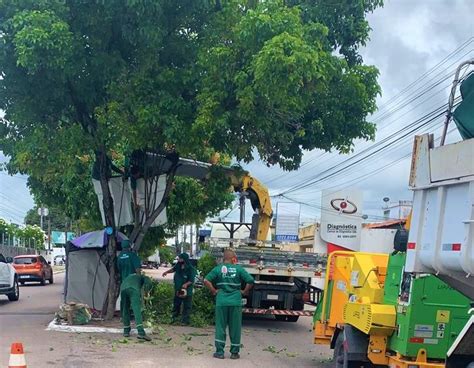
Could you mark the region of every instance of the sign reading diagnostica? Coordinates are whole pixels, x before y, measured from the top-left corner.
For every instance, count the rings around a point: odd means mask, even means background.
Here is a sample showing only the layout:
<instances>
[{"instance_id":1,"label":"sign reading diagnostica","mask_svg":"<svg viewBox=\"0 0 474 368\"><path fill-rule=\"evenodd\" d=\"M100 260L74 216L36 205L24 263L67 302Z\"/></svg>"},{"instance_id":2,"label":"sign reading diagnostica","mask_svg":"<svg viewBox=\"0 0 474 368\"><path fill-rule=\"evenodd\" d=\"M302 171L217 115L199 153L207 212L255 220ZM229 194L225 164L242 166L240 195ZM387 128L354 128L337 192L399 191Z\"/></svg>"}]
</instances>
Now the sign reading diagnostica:
<instances>
[{"instance_id":1,"label":"sign reading diagnostica","mask_svg":"<svg viewBox=\"0 0 474 368\"><path fill-rule=\"evenodd\" d=\"M362 208L363 196L362 191L351 189L336 192L328 190L322 192L321 227L321 237L324 241L346 248L357 251L360 246L360 238L362 223Z\"/></svg>"},{"instance_id":2,"label":"sign reading diagnostica","mask_svg":"<svg viewBox=\"0 0 474 368\"><path fill-rule=\"evenodd\" d=\"M276 225L275 240L284 242L293 243L298 242L299 229L300 215L300 204L295 203L277 202L276 221Z\"/></svg>"}]
</instances>

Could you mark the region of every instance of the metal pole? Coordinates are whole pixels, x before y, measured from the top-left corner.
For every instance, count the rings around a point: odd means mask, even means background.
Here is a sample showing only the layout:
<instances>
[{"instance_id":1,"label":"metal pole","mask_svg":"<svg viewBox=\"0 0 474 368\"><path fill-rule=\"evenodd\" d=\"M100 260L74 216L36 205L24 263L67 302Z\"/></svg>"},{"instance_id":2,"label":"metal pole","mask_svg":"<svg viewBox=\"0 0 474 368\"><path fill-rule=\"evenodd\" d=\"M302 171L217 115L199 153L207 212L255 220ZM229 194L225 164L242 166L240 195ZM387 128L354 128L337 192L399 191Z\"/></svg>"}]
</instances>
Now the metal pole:
<instances>
[{"instance_id":1,"label":"metal pole","mask_svg":"<svg viewBox=\"0 0 474 368\"><path fill-rule=\"evenodd\" d=\"M40 210L40 227L42 231L43 229L43 219L44 209L41 205Z\"/></svg>"},{"instance_id":2,"label":"metal pole","mask_svg":"<svg viewBox=\"0 0 474 368\"><path fill-rule=\"evenodd\" d=\"M191 223L190 228L190 251L191 257L194 253L193 244L193 226Z\"/></svg>"},{"instance_id":3,"label":"metal pole","mask_svg":"<svg viewBox=\"0 0 474 368\"><path fill-rule=\"evenodd\" d=\"M51 219L49 215L48 220L48 251L51 252Z\"/></svg>"},{"instance_id":4,"label":"metal pole","mask_svg":"<svg viewBox=\"0 0 474 368\"><path fill-rule=\"evenodd\" d=\"M186 225L183 225L183 238L181 244L181 253L185 252L184 251L184 247L187 239L186 234Z\"/></svg>"},{"instance_id":5,"label":"metal pole","mask_svg":"<svg viewBox=\"0 0 474 368\"><path fill-rule=\"evenodd\" d=\"M457 86L459 83L459 76L461 71L465 66L474 64L474 59L470 59L465 61L459 65L455 73L455 77L452 86L448 102L448 107L446 115L446 119L444 124L443 131L441 137L440 146L444 145L446 137L449 124L452 116L452 112L456 91Z\"/></svg>"},{"instance_id":6,"label":"metal pole","mask_svg":"<svg viewBox=\"0 0 474 368\"><path fill-rule=\"evenodd\" d=\"M245 223L245 196L241 194L239 199L240 215L240 223Z\"/></svg>"}]
</instances>

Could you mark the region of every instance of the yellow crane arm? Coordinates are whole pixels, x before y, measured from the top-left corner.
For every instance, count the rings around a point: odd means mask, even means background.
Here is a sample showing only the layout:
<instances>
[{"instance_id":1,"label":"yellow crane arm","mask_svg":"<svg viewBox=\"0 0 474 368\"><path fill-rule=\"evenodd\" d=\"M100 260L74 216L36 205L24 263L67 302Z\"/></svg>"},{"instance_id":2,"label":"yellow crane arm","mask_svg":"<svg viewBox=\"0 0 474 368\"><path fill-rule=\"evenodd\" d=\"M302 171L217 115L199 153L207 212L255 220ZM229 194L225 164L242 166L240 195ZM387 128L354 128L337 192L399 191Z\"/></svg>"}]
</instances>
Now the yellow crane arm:
<instances>
[{"instance_id":1,"label":"yellow crane arm","mask_svg":"<svg viewBox=\"0 0 474 368\"><path fill-rule=\"evenodd\" d=\"M270 228L271 220L273 213L269 192L267 187L266 187L256 179L247 173L240 175L236 173L230 175L232 185L235 191L247 195L249 198L252 206L258 217L253 220L252 233L256 234L254 238L258 241L265 241L267 237ZM256 232L253 228L256 227Z\"/></svg>"}]
</instances>

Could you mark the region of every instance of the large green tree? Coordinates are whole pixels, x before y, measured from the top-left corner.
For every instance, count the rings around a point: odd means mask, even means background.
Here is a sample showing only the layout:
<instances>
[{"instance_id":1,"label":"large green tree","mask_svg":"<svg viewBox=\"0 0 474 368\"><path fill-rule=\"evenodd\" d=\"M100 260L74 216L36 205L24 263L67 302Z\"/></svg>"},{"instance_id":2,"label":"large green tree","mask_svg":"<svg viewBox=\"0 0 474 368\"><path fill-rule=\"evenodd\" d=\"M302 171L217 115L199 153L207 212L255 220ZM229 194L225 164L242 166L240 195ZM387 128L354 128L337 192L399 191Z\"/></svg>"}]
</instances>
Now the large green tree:
<instances>
[{"instance_id":1,"label":"large green tree","mask_svg":"<svg viewBox=\"0 0 474 368\"><path fill-rule=\"evenodd\" d=\"M303 151L315 149L349 151L355 138L370 139L374 134L374 126L365 119L375 108L375 98L379 91L376 68L364 65L357 49L368 40L368 26L364 16L381 4L380 0L311 1L283 0L119 0L97 1L49 0L2 0L0 4L0 108L6 112L0 130L0 147L10 158L8 171L29 174L36 193L51 195L70 203L69 212L80 212L92 193L87 174L87 159L96 160L100 165L100 181L104 196L103 205L107 225L114 227L113 203L107 183L107 156L123 157L134 150L148 150L169 156L172 164L167 173L167 183L163 202L131 233L138 246L151 224L170 200L175 183L176 157L181 156L207 160L216 151L240 161L250 161L256 151L268 165L278 164L288 170L299 167ZM115 243L112 239L108 248L109 270L111 277L108 305L109 317L115 304ZM222 197L210 207L202 205L211 212L221 207L227 198ZM219 188L224 189L225 180L217 173ZM195 183L187 182L184 186L192 189Z\"/></svg>"}]
</instances>

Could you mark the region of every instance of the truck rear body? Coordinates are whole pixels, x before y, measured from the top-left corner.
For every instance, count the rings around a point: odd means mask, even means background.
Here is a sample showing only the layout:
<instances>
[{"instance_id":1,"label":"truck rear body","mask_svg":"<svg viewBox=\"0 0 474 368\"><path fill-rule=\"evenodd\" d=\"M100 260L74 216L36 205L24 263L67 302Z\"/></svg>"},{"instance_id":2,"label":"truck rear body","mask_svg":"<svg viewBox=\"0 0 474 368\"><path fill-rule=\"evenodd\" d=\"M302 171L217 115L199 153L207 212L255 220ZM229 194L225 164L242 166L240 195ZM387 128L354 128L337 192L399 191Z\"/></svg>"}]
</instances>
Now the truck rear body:
<instances>
[{"instance_id":1,"label":"truck rear body","mask_svg":"<svg viewBox=\"0 0 474 368\"><path fill-rule=\"evenodd\" d=\"M306 302L316 303L320 292L311 286L311 279L324 277L326 259L325 255L312 253L290 252L272 248L243 245L234 248L239 264L254 277L255 283L251 293L244 301L244 312L255 314L271 314L276 315L278 319L296 320L298 316L312 315L312 312L304 311L304 306ZM222 247L211 247L211 254L219 260L222 258Z\"/></svg>"},{"instance_id":2,"label":"truck rear body","mask_svg":"<svg viewBox=\"0 0 474 368\"><path fill-rule=\"evenodd\" d=\"M417 273L434 273L461 292L474 299L474 246L473 242L474 212L474 138L462 142L434 148L432 136L427 134L416 137L415 141L410 180L410 187L414 191L413 208L407 253L406 271Z\"/></svg>"}]
</instances>

